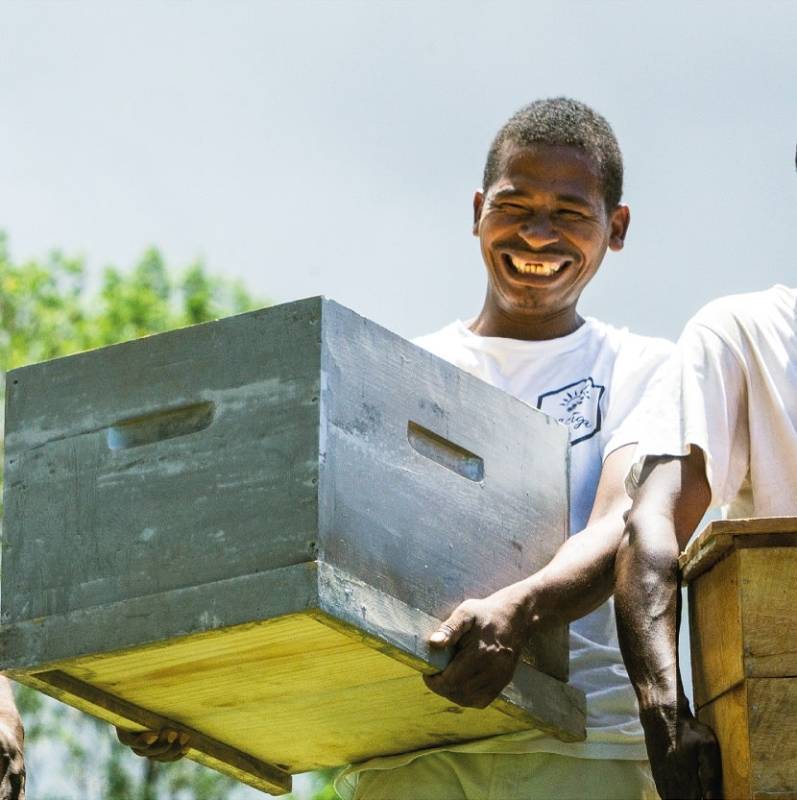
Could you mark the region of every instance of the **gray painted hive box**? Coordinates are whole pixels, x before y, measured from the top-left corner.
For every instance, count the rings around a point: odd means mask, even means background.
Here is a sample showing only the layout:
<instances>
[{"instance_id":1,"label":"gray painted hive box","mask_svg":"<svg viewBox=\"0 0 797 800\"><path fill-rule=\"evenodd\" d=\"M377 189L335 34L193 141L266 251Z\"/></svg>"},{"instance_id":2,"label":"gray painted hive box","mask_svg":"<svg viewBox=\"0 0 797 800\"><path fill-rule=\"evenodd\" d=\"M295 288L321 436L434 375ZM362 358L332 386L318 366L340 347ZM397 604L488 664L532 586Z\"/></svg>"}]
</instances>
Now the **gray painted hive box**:
<instances>
[{"instance_id":1,"label":"gray painted hive box","mask_svg":"<svg viewBox=\"0 0 797 800\"><path fill-rule=\"evenodd\" d=\"M566 684L568 657L566 625L539 637L502 696L485 710L461 709L428 691L418 674L442 669L451 653L431 653L424 640L462 599L483 596L544 566L567 535L567 429L528 406L329 300L313 298L16 370L8 374L0 668L12 677L131 731L171 725L191 735L190 757L271 793L288 791L292 773L435 745L537 727L570 741L584 738L583 696Z\"/></svg>"}]
</instances>

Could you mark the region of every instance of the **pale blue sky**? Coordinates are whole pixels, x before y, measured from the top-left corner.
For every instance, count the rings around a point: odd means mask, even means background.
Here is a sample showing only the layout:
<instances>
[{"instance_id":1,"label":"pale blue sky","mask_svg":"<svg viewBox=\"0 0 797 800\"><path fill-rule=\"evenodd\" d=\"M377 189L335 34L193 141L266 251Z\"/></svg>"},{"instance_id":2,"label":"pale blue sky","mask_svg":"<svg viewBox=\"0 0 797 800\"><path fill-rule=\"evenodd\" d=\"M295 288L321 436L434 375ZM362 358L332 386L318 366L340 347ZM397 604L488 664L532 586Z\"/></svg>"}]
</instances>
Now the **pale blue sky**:
<instances>
[{"instance_id":1,"label":"pale blue sky","mask_svg":"<svg viewBox=\"0 0 797 800\"><path fill-rule=\"evenodd\" d=\"M417 2L37 2L0 1L0 220L18 257L41 255L54 245L87 255L96 268L107 262L130 263L150 242L161 246L172 263L203 256L213 270L240 277L254 290L280 301L323 292L406 336L418 334L478 311L485 282L476 241L470 235L471 199L491 136L510 113L533 98L567 93L596 106L614 125L626 158L626 193L633 218L626 251L608 255L601 274L582 302L583 311L646 333L675 336L688 315L713 296L795 280L792 234L797 213L794 148L797 137L797 3L793 2Z\"/></svg>"},{"instance_id":2,"label":"pale blue sky","mask_svg":"<svg viewBox=\"0 0 797 800\"><path fill-rule=\"evenodd\" d=\"M282 302L322 292L408 337L478 312L485 280L476 240L470 236L471 203L491 136L516 107L538 97L568 94L590 103L611 121L624 151L632 223L625 251L610 255L582 303L582 311L645 333L675 337L688 316L713 296L797 281L794 248L797 194L794 158L797 123L797 2L598 2L332 1L100 2L0 0L0 221L18 258L41 256L54 247L85 254L95 270L106 263L129 264L151 243L160 246L172 264L203 257L213 271L240 278L255 292Z\"/></svg>"}]
</instances>

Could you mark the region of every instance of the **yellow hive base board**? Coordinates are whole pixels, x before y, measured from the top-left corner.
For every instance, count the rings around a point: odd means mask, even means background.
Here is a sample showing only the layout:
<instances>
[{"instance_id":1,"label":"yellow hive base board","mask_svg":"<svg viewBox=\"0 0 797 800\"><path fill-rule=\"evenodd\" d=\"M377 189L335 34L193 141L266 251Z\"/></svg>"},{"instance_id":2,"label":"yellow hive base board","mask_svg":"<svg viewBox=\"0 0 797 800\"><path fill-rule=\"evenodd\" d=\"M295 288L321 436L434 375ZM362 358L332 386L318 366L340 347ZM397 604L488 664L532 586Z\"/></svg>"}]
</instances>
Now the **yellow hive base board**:
<instances>
[{"instance_id":1,"label":"yellow hive base board","mask_svg":"<svg viewBox=\"0 0 797 800\"><path fill-rule=\"evenodd\" d=\"M501 699L485 710L464 709L430 692L419 676L425 665L388 653L357 633L342 631L339 623L316 612L295 614L117 652L82 657L33 672L12 671L9 676L129 731L172 726L191 735L189 757L263 791L278 794L290 791L290 774L363 760L367 758L528 729L530 720L511 716Z\"/></svg>"}]
</instances>

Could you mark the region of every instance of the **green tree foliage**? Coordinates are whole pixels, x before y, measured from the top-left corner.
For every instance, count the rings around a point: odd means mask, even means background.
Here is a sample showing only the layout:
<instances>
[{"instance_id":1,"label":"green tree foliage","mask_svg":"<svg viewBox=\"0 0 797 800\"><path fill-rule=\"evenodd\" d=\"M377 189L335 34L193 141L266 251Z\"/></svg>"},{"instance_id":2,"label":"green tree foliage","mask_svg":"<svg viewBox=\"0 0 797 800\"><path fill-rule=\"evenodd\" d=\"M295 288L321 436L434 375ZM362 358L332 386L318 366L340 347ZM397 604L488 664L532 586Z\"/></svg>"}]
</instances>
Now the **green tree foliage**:
<instances>
[{"instance_id":1,"label":"green tree foliage","mask_svg":"<svg viewBox=\"0 0 797 800\"><path fill-rule=\"evenodd\" d=\"M43 260L14 263L9 253L6 238L0 233L0 424L2 420L6 371L16 367L249 310L264 303L255 301L241 285L211 276L200 261L177 273L170 273L157 249L148 250L129 271L109 265L98 280L91 280L84 259L69 257L56 250ZM34 691L20 686L16 696L26 728L26 759L28 766L28 796L44 800L253 800L265 795L186 760L166 765L141 759L117 742L112 728ZM325 800L334 797L327 774L307 777L303 796Z\"/></svg>"}]
</instances>

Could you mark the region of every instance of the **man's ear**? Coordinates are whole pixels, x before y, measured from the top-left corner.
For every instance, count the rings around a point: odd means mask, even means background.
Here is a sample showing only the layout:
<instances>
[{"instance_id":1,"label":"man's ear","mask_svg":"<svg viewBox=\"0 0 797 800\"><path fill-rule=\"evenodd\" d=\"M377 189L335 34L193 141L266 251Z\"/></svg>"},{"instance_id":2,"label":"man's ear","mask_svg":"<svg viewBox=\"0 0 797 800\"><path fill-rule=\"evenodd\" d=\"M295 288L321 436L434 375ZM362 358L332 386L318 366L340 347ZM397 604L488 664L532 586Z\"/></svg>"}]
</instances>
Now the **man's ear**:
<instances>
[{"instance_id":1,"label":"man's ear","mask_svg":"<svg viewBox=\"0 0 797 800\"><path fill-rule=\"evenodd\" d=\"M478 229L484 202L484 196L482 190L477 190L474 195L473 202L473 225L472 232L475 237L479 235Z\"/></svg>"},{"instance_id":2,"label":"man's ear","mask_svg":"<svg viewBox=\"0 0 797 800\"><path fill-rule=\"evenodd\" d=\"M618 251L622 249L624 245L624 241L630 224L630 210L628 206L624 205L618 205L611 214L610 221L610 231L609 248L613 251Z\"/></svg>"}]
</instances>

